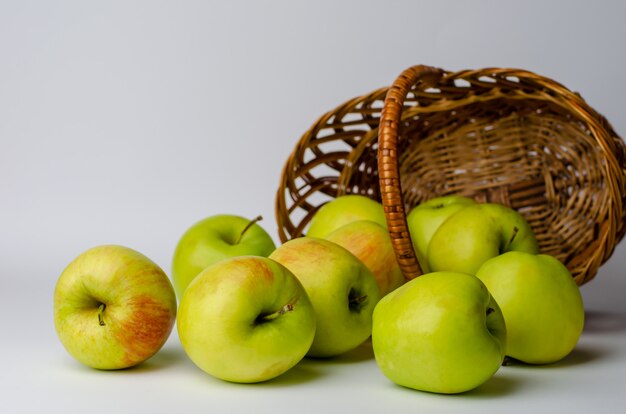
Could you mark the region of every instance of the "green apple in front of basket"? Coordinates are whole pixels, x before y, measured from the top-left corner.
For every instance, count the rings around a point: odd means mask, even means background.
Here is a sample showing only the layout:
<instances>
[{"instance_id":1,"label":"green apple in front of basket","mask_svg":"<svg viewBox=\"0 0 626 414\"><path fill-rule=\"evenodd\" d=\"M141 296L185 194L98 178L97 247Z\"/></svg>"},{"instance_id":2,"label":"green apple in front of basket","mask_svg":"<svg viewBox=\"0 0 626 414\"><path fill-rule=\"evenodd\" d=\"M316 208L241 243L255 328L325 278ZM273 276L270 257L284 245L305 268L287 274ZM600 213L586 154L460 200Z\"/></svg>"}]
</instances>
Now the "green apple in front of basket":
<instances>
[{"instance_id":1,"label":"green apple in front of basket","mask_svg":"<svg viewBox=\"0 0 626 414\"><path fill-rule=\"evenodd\" d=\"M434 393L453 394L469 391L488 381L499 369L505 356L506 328L501 310L483 283L476 276L453 272L434 272L417 277L381 299L374 311L372 341L376 361L382 373L392 381L405 387Z\"/></svg>"},{"instance_id":2,"label":"green apple in front of basket","mask_svg":"<svg viewBox=\"0 0 626 414\"><path fill-rule=\"evenodd\" d=\"M267 257L275 248L275 244L267 232L257 223L261 217L251 220L235 215L220 214L208 217L192 225L181 237L176 247L172 262L172 277L177 294L180 299L189 283L205 268L221 260L238 256L251 255Z\"/></svg>"}]
</instances>

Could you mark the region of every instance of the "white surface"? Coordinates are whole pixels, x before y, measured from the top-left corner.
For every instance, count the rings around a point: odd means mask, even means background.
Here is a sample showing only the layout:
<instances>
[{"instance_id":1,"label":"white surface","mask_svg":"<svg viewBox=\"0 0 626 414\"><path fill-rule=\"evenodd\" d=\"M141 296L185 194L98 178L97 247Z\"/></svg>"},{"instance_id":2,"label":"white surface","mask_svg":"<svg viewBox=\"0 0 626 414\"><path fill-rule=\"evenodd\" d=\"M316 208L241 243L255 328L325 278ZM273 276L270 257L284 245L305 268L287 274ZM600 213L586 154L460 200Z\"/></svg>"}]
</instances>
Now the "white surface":
<instances>
[{"instance_id":1,"label":"white surface","mask_svg":"<svg viewBox=\"0 0 626 414\"><path fill-rule=\"evenodd\" d=\"M272 382L251 386L227 384L204 375L185 357L175 333L158 355L138 369L103 373L85 368L69 358L56 338L52 322L52 292L60 271L79 253L95 245L118 242L143 252L169 271L173 249L182 232L195 221L215 213L265 216L264 227L276 238L273 203L282 165L300 136L318 116L346 100L390 83L405 67L422 62L452 70L493 66L521 67L551 77L580 92L588 102L611 121L619 135L625 136L626 62L622 43L626 36L626 4L622 2L543 1L517 2L394 2L366 1L266 2L0 1L0 197L0 306L2 329L0 336L0 412L249 412L483 412L612 412L626 401L626 319L625 290L626 246L623 242L595 280L582 289L588 312L587 327L575 352L561 363L546 367L503 367L494 378L476 391L458 396L441 396L410 391L391 384L380 374L367 347L336 361L303 361L297 368Z\"/></svg>"}]
</instances>

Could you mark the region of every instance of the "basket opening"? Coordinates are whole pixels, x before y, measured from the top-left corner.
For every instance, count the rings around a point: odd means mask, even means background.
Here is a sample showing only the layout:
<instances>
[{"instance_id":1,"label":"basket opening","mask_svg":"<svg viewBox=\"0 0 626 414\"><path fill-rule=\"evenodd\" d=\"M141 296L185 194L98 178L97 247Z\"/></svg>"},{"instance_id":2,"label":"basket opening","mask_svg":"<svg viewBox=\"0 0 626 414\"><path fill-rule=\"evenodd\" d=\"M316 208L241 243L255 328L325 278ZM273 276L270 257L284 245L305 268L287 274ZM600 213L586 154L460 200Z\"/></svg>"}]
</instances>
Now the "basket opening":
<instances>
[{"instance_id":1,"label":"basket opening","mask_svg":"<svg viewBox=\"0 0 626 414\"><path fill-rule=\"evenodd\" d=\"M600 150L584 124L555 104L532 100L501 100L479 102L449 111L423 113L416 117L408 113L398 138L400 175L406 211L428 199L450 194L457 194L472 197L482 202L497 202L509 205L524 214L537 235L542 251L567 262L596 241L595 219L604 216L606 206L591 201L608 197L608 189L601 174L605 167L605 161Z\"/></svg>"},{"instance_id":2,"label":"basket opening","mask_svg":"<svg viewBox=\"0 0 626 414\"><path fill-rule=\"evenodd\" d=\"M507 204L521 212L531 224L539 241L541 250L562 260L580 285L591 280L626 232L625 219L626 215L625 176L626 153L623 142L605 119L585 103L580 97L554 81L523 70L491 68L456 72L438 72L419 66L414 71L428 74L409 87L397 132L390 128L385 152L397 156L404 206L394 205L390 215L400 216L422 201L449 194L467 195L483 202L489 201ZM321 116L301 138L285 165L276 200L276 213L281 241L285 241L305 233L310 219L324 203L339 195L357 193L381 201L377 154L377 134L386 94L404 88L410 76L400 76L393 87L380 89L348 101ZM405 230L394 241L394 249L406 275L411 273L414 260ZM386 198L397 193L395 188L386 188ZM384 168L395 168L395 157L393 163L386 164ZM394 113L398 108L393 104L388 113ZM395 175L388 186L395 186Z\"/></svg>"}]
</instances>

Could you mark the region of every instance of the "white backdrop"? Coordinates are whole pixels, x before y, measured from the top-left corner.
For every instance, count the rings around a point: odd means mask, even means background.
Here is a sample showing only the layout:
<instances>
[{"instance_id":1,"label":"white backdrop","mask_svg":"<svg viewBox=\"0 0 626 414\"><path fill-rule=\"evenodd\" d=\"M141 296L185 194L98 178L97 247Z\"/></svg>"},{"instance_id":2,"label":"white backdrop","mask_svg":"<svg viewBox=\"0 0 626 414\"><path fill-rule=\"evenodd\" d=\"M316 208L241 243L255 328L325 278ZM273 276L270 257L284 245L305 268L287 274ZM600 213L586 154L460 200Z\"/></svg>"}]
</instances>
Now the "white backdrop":
<instances>
[{"instance_id":1,"label":"white backdrop","mask_svg":"<svg viewBox=\"0 0 626 414\"><path fill-rule=\"evenodd\" d=\"M200 218L219 213L266 217L262 224L278 242L274 213L274 199L282 166L298 139L317 117L348 99L391 83L398 73L410 65L421 63L455 70L493 66L524 68L555 79L579 93L612 123L619 135L626 135L626 56L624 52L626 2L545 1L314 1L0 1L0 240L0 308L3 319L0 347L4 369L0 371L1 405L28 412L44 401L54 412L72 398L73 388L88 395L99 395L84 378L115 387L113 377L79 369L59 345L52 324L52 293L57 277L68 262L91 246L108 243L123 244L143 252L169 272L174 247L185 229ZM613 352L617 360L594 358L586 366L605 389L614 382L609 371L594 371L594 364L626 368L624 333L626 329L625 281L626 245L622 243L594 281L582 288L591 321L622 338ZM169 388L168 369L183 378L200 378L181 352L175 334L167 345L170 350L154 362L162 371L137 373L138 383ZM537 389L537 395L513 391L504 381L497 399L505 407L522 396L540 407L552 400L549 392ZM428 400L430 410L455 408L458 400L402 393L407 408L414 409ZM316 378L298 387L284 387L296 402L299 390L323 389L333 381ZM180 400L202 400L202 393L187 395L177 389ZM396 390L377 374L392 400ZM586 394L569 391L572 398L585 399ZM324 399L317 399L309 407L324 407ZM59 391L42 392L54 381ZM625 402L618 393L608 400Z\"/></svg>"}]
</instances>

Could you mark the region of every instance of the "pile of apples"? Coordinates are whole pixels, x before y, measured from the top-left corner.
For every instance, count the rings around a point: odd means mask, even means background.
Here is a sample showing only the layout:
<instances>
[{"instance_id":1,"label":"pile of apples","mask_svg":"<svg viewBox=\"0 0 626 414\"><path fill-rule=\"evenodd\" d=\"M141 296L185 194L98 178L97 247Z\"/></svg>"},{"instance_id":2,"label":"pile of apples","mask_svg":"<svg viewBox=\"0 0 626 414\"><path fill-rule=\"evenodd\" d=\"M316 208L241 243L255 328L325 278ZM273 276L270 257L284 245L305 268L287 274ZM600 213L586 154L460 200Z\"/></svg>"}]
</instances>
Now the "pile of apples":
<instances>
[{"instance_id":1,"label":"pile of apples","mask_svg":"<svg viewBox=\"0 0 626 414\"><path fill-rule=\"evenodd\" d=\"M361 195L344 195L327 203L313 216L307 235L287 242L278 247L257 221L229 215L212 216L195 224L182 235L173 257L172 283L154 262L132 249L114 245L100 246L84 252L65 268L53 293L55 329L68 352L82 363L98 369L121 369L137 365L154 355L166 341L176 321L182 347L193 362L210 375L228 381L246 383L266 381L284 373L305 357L328 358L348 352L371 338L375 359L383 374L398 385L429 392L456 393L470 390L490 379L507 358L529 364L556 363L573 350L583 330L584 312L580 291L565 266L553 257L539 253L538 244L530 226L518 212L498 204L481 204L460 196L439 197L416 206L407 217L411 238L424 275L406 282L395 258L382 205Z\"/></svg>"}]
</instances>

